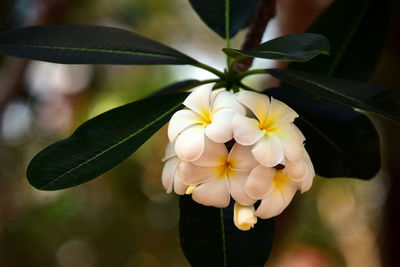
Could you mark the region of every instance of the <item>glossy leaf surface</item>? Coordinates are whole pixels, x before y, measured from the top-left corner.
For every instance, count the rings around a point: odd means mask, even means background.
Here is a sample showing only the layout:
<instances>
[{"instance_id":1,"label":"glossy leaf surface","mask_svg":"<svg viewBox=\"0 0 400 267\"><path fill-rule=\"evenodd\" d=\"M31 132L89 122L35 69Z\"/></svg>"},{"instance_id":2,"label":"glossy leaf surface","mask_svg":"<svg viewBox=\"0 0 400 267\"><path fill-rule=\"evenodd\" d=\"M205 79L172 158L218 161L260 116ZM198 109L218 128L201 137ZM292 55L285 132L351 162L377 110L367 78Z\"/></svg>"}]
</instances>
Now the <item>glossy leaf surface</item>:
<instances>
[{"instance_id":1,"label":"glossy leaf surface","mask_svg":"<svg viewBox=\"0 0 400 267\"><path fill-rule=\"evenodd\" d=\"M306 148L312 160L315 170L318 175L329 178L346 177L357 178L367 180L372 178L376 175L380 168L380 152L379 137L375 128L371 122L366 116L347 107L328 100L321 99L310 94L286 85L276 88L272 88L265 91L265 93L283 101L295 110L301 116L294 122L301 130L306 138Z\"/></svg>"},{"instance_id":2,"label":"glossy leaf surface","mask_svg":"<svg viewBox=\"0 0 400 267\"><path fill-rule=\"evenodd\" d=\"M33 26L6 31L0 33L0 53L23 58L66 64L111 64L134 65L165 64L190 64L196 62L193 59L170 47L125 30L107 27L97 26L71 25L49 25L45 26Z\"/></svg>"},{"instance_id":3,"label":"glossy leaf surface","mask_svg":"<svg viewBox=\"0 0 400 267\"><path fill-rule=\"evenodd\" d=\"M27 175L29 182L35 187L42 190L56 190L75 186L93 179L116 166L127 158L168 121L174 112L181 108L181 104L187 94L181 93L149 98L128 104L108 111L84 123L68 138L49 146L35 156L28 166Z\"/></svg>"},{"instance_id":4,"label":"glossy leaf surface","mask_svg":"<svg viewBox=\"0 0 400 267\"><path fill-rule=\"evenodd\" d=\"M397 105L385 96L386 89L380 86L369 83L361 83L328 77L320 75L290 70L276 69L267 69L268 73L281 80L295 87L306 91L315 96L321 97L346 106L373 113L398 123L400 123L400 106Z\"/></svg>"},{"instance_id":5,"label":"glossy leaf surface","mask_svg":"<svg viewBox=\"0 0 400 267\"><path fill-rule=\"evenodd\" d=\"M189 0L190 4L205 24L221 37L226 39L234 36L241 29L247 26L259 5L260 0L193 0Z\"/></svg>"},{"instance_id":6,"label":"glossy leaf surface","mask_svg":"<svg viewBox=\"0 0 400 267\"><path fill-rule=\"evenodd\" d=\"M290 64L290 69L303 71L359 81L368 81L370 78L375 68L387 36L393 8L391 1L369 0L335 0L323 13L311 27L308 31L318 33L327 37L330 42L332 49L331 53L329 57L318 57L306 64L294 63Z\"/></svg>"},{"instance_id":7,"label":"glossy leaf surface","mask_svg":"<svg viewBox=\"0 0 400 267\"><path fill-rule=\"evenodd\" d=\"M176 82L161 89L155 92L152 96L157 96L169 94L173 93L182 92L187 90L191 88L194 88L199 81L194 79L189 79L177 82Z\"/></svg>"},{"instance_id":8,"label":"glossy leaf surface","mask_svg":"<svg viewBox=\"0 0 400 267\"><path fill-rule=\"evenodd\" d=\"M236 228L233 222L233 202L225 209L204 206L197 203L192 200L191 196L186 195L181 197L180 202L180 207L181 213L179 226L181 243L184 253L192 267L202 267L206 266L219 267L241 267L245 266L260 267L264 266L271 250L274 236L274 225L273 220L265 220L259 219L254 228L248 231L242 231Z\"/></svg>"},{"instance_id":9,"label":"glossy leaf surface","mask_svg":"<svg viewBox=\"0 0 400 267\"><path fill-rule=\"evenodd\" d=\"M260 44L248 50L241 50L224 48L224 52L230 56L236 57L239 56L245 56L286 61L307 61L320 54L328 55L330 52L330 45L328 39L322 35L311 33L299 33L297 34L291 34L279 37Z\"/></svg>"}]
</instances>

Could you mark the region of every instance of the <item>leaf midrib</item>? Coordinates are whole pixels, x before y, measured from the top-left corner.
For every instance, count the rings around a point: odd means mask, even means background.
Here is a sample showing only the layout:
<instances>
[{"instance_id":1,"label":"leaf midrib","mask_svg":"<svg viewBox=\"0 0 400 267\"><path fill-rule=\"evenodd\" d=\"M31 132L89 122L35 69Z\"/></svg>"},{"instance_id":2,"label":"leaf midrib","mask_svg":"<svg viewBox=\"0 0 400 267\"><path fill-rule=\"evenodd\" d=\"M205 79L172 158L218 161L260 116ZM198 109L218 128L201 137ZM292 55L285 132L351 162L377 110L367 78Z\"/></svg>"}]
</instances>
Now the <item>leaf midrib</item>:
<instances>
[{"instance_id":1,"label":"leaf midrib","mask_svg":"<svg viewBox=\"0 0 400 267\"><path fill-rule=\"evenodd\" d=\"M110 49L103 49L89 48L69 47L57 46L37 45L18 45L16 46L23 47L39 49L44 49L65 50L79 51L90 52L97 52L101 53L118 54L132 55L145 56L149 56L165 58L174 59L183 59L180 57L170 55L151 53L147 52L131 51L118 50ZM15 46L13 45L7 45L10 46Z\"/></svg>"},{"instance_id":2,"label":"leaf midrib","mask_svg":"<svg viewBox=\"0 0 400 267\"><path fill-rule=\"evenodd\" d=\"M94 160L111 150L123 143L124 143L138 134L145 130L159 121L169 114L178 107L183 104L180 101L180 103L174 106L162 115L150 123L147 124L143 127L137 131L131 134L130 135L111 146L85 161L81 163L75 167L60 175L54 179L50 182L39 188L41 189L45 189L52 184L56 182L60 179L71 173Z\"/></svg>"}]
</instances>

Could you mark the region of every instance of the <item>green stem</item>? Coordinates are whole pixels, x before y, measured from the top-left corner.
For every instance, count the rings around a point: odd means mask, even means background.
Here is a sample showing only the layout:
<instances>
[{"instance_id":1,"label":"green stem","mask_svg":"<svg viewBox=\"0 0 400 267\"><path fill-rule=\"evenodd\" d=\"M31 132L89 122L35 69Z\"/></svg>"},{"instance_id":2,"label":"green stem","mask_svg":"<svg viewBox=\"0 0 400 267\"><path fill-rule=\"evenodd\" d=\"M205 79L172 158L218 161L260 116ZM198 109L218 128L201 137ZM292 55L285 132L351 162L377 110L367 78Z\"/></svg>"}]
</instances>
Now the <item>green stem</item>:
<instances>
[{"instance_id":1,"label":"green stem","mask_svg":"<svg viewBox=\"0 0 400 267\"><path fill-rule=\"evenodd\" d=\"M221 79L210 79L206 80L200 81L189 86L184 88L184 91L186 91L190 89L194 88L198 86L211 83L215 83L219 81L221 81Z\"/></svg>"},{"instance_id":2,"label":"green stem","mask_svg":"<svg viewBox=\"0 0 400 267\"><path fill-rule=\"evenodd\" d=\"M210 72L214 74L222 79L225 79L225 77L224 73L210 66L200 62L195 62L197 63L192 64L193 66L201 68Z\"/></svg>"},{"instance_id":3,"label":"green stem","mask_svg":"<svg viewBox=\"0 0 400 267\"><path fill-rule=\"evenodd\" d=\"M256 92L260 93L259 92L259 91L242 83L243 82L240 82L238 83L239 87L240 87L246 90Z\"/></svg>"},{"instance_id":4,"label":"green stem","mask_svg":"<svg viewBox=\"0 0 400 267\"><path fill-rule=\"evenodd\" d=\"M266 69L252 69L254 70L245 71L237 74L237 78L240 80L241 80L246 77L251 75L258 74L266 74L268 73Z\"/></svg>"}]
</instances>

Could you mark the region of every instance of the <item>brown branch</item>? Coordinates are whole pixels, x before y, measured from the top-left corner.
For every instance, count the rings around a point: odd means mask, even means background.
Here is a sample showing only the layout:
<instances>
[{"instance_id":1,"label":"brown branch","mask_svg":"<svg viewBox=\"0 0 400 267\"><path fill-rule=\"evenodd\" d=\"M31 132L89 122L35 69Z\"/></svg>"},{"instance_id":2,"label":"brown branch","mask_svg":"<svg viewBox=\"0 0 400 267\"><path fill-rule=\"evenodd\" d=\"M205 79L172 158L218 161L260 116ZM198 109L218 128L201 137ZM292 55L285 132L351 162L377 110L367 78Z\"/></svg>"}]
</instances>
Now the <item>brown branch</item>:
<instances>
[{"instance_id":1,"label":"brown branch","mask_svg":"<svg viewBox=\"0 0 400 267\"><path fill-rule=\"evenodd\" d=\"M271 19L275 16L276 12L276 4L277 0L261 0L260 4L254 17L250 24L249 29L246 35L245 40L242 46L242 50L246 50L251 48L261 43L263 35L268 24ZM234 65L233 70L236 72L240 72L248 70L251 66L253 62L253 58L246 58L239 61Z\"/></svg>"}]
</instances>

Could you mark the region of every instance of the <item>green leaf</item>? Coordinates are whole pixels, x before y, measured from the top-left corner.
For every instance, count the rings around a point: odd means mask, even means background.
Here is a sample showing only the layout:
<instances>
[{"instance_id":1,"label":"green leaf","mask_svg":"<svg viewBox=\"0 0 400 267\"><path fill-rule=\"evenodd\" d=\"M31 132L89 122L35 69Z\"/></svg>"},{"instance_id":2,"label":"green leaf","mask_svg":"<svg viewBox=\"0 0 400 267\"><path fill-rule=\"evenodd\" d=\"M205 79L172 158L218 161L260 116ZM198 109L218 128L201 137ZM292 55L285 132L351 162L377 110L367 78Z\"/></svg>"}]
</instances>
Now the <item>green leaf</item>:
<instances>
[{"instance_id":1,"label":"green leaf","mask_svg":"<svg viewBox=\"0 0 400 267\"><path fill-rule=\"evenodd\" d=\"M190 4L205 24L220 36L225 39L228 39L236 35L239 30L247 26L259 5L260 0L189 0Z\"/></svg>"},{"instance_id":2,"label":"green leaf","mask_svg":"<svg viewBox=\"0 0 400 267\"><path fill-rule=\"evenodd\" d=\"M116 166L127 158L168 121L174 112L181 108L181 103L188 94L182 93L149 98L128 104L108 111L84 123L68 138L49 146L35 156L28 166L27 175L29 182L35 187L42 190L56 190L75 186L93 179Z\"/></svg>"},{"instance_id":3,"label":"green leaf","mask_svg":"<svg viewBox=\"0 0 400 267\"><path fill-rule=\"evenodd\" d=\"M400 106L397 105L384 96L386 89L381 86L368 83L362 83L332 78L325 76L290 70L276 69L267 69L267 72L273 76L295 87L306 91L315 96L321 97L349 107L359 109L363 111L370 112L400 124Z\"/></svg>"},{"instance_id":4,"label":"green leaf","mask_svg":"<svg viewBox=\"0 0 400 267\"><path fill-rule=\"evenodd\" d=\"M383 46L387 37L390 22L393 12L392 1L368 0L335 0L321 16L317 20L308 31L318 33L327 37L330 41L332 49L332 54L328 57L318 57L307 64L301 64L295 63L290 65L290 69L320 74L358 81L368 81L373 73L378 59L380 58Z\"/></svg>"},{"instance_id":5,"label":"green leaf","mask_svg":"<svg viewBox=\"0 0 400 267\"><path fill-rule=\"evenodd\" d=\"M254 228L247 231L242 231L236 228L233 222L233 200L227 208L222 209L200 205L192 200L191 196L186 195L181 197L180 202L180 221L179 226L181 243L183 251L191 266L195 267L214 266L212 267L236 266L240 267L244 266L259 267L264 266L269 256L272 246L274 235L274 223L272 219L267 220L259 219Z\"/></svg>"},{"instance_id":6,"label":"green leaf","mask_svg":"<svg viewBox=\"0 0 400 267\"><path fill-rule=\"evenodd\" d=\"M320 54L329 55L330 51L330 45L328 39L322 35L313 33L300 33L298 34L291 34L279 37L258 45L248 50L241 50L226 48L222 50L229 56L234 56L232 57L242 56L255 57L269 59L287 61L299 61L303 62L311 59Z\"/></svg>"},{"instance_id":7,"label":"green leaf","mask_svg":"<svg viewBox=\"0 0 400 267\"><path fill-rule=\"evenodd\" d=\"M97 26L69 25L49 25L45 26L36 26L21 28L0 33L0 53L23 58L66 64L111 64L134 65L165 64L191 64L196 62L195 60L174 49L131 32L125 30L113 28Z\"/></svg>"},{"instance_id":8,"label":"green leaf","mask_svg":"<svg viewBox=\"0 0 400 267\"><path fill-rule=\"evenodd\" d=\"M356 178L366 180L373 178L378 172L380 168L380 140L376 129L369 119L364 115L350 108L312 95L306 92L301 91L288 85L283 85L279 87L267 89L265 93L275 98L283 101L296 111L301 116L294 121L306 138L306 148L312 160L316 173L320 176L328 178L343 177Z\"/></svg>"},{"instance_id":9,"label":"green leaf","mask_svg":"<svg viewBox=\"0 0 400 267\"><path fill-rule=\"evenodd\" d=\"M176 82L161 89L155 92L152 96L159 96L173 93L182 92L192 88L196 86L199 82L198 80L192 79L188 79L182 81Z\"/></svg>"}]
</instances>

